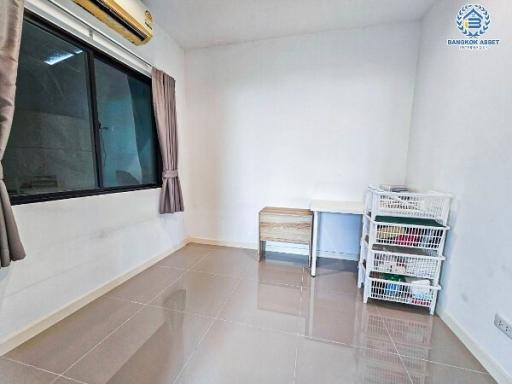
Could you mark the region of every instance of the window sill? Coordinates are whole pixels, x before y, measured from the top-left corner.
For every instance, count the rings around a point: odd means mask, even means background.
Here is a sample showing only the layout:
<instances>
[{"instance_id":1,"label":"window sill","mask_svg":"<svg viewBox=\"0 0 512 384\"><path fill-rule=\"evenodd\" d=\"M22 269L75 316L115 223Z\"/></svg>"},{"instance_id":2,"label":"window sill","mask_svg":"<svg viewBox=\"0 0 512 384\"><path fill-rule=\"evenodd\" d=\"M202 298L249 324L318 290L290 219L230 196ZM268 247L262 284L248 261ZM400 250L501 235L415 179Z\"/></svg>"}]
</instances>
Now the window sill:
<instances>
[{"instance_id":1,"label":"window sill","mask_svg":"<svg viewBox=\"0 0 512 384\"><path fill-rule=\"evenodd\" d=\"M93 190L73 191L60 192L48 194L30 195L11 197L11 205L19 205L43 202L69 199L101 195L135 191L161 188L161 184L152 184L150 185L144 185L125 187L121 187L98 189Z\"/></svg>"}]
</instances>

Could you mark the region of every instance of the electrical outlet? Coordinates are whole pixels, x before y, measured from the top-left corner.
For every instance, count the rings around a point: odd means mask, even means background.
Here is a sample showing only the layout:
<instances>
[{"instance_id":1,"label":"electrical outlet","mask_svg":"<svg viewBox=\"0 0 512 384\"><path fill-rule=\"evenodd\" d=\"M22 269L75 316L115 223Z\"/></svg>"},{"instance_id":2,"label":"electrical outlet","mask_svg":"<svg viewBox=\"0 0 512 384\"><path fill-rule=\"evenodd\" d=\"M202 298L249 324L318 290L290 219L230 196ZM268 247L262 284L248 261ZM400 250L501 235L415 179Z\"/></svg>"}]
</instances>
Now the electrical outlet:
<instances>
[{"instance_id":1,"label":"electrical outlet","mask_svg":"<svg viewBox=\"0 0 512 384\"><path fill-rule=\"evenodd\" d=\"M496 313L494 321L494 325L504 333L510 338L512 339L512 324L504 319L502 316Z\"/></svg>"}]
</instances>

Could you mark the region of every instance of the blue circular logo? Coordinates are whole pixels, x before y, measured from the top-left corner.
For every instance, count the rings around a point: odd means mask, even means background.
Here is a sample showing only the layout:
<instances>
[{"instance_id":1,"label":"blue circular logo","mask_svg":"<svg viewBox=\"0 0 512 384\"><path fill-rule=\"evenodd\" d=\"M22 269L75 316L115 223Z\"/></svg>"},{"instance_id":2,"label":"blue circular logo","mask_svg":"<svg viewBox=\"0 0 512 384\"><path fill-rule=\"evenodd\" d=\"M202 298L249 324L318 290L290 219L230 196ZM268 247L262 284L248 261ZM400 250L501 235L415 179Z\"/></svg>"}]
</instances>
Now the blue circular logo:
<instances>
[{"instance_id":1,"label":"blue circular logo","mask_svg":"<svg viewBox=\"0 0 512 384\"><path fill-rule=\"evenodd\" d=\"M484 34L488 30L490 22L490 18L489 14L486 9L482 6L477 4L467 4L461 8L457 15L456 22L458 29L466 36L472 38L480 36Z\"/></svg>"}]
</instances>

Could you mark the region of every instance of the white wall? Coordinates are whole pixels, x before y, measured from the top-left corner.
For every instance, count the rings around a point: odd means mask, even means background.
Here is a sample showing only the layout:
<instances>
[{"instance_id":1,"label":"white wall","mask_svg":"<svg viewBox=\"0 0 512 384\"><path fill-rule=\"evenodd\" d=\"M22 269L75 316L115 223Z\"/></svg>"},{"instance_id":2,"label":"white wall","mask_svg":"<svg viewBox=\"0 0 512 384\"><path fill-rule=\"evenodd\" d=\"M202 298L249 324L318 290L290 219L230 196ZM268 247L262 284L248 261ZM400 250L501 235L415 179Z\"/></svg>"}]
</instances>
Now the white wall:
<instances>
[{"instance_id":1,"label":"white wall","mask_svg":"<svg viewBox=\"0 0 512 384\"><path fill-rule=\"evenodd\" d=\"M419 37L419 24L407 23L359 29L327 32L188 51L185 58L189 140L191 149L187 161L190 165L190 192L188 196L188 208L191 219L190 234L195 237L256 246L257 240L257 213L264 205L307 207L311 198L362 200L363 193L369 182L403 183L405 179L408 138Z\"/></svg>"},{"instance_id":2,"label":"white wall","mask_svg":"<svg viewBox=\"0 0 512 384\"><path fill-rule=\"evenodd\" d=\"M155 189L16 206L14 212L27 253L26 260L14 263L8 268L0 269L0 345L8 339L28 326L50 315L63 307L164 252L176 247L187 238L183 214L158 215L159 190ZM157 26L154 40L140 49L131 46L150 61L174 77L177 82L177 105L179 129L184 132L185 103L184 96L184 54L181 48ZM181 167L183 187L186 193L186 171ZM184 149L184 135L180 135L180 146ZM30 0L29 4L37 4L41 1ZM89 18L93 23L97 23L93 18ZM53 11L54 16L60 13ZM71 8L73 3L67 2Z\"/></svg>"},{"instance_id":3,"label":"white wall","mask_svg":"<svg viewBox=\"0 0 512 384\"><path fill-rule=\"evenodd\" d=\"M447 260L442 277L443 290L440 298L439 311L460 326L473 342L494 360L498 372L500 367L512 377L512 341L493 327L494 314L498 312L512 321L512 265L511 260L512 238L510 234L512 210L510 202L512 159L510 152L512 141L512 74L510 70L512 59L511 35L512 1L480 1L490 12L492 23L485 37L502 39L501 45L485 51L470 52L447 46L446 39L462 37L456 28L454 20L459 9L466 1L440 1L430 12L422 24L422 42L420 52L408 163L407 182L413 186L436 189L452 193L455 197L450 223L452 230L449 235L446 251Z\"/></svg>"}]
</instances>

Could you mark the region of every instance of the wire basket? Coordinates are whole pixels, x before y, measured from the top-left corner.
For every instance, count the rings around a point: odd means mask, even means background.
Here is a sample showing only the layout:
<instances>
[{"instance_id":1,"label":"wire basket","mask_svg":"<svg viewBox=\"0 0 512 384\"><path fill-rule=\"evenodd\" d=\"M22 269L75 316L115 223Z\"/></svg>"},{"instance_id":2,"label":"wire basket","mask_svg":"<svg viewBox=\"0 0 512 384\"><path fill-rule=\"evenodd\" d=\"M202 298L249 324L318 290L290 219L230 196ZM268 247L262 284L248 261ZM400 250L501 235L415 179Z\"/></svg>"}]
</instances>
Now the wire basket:
<instances>
[{"instance_id":1,"label":"wire basket","mask_svg":"<svg viewBox=\"0 0 512 384\"><path fill-rule=\"evenodd\" d=\"M390 367L403 367L399 355L387 349L389 342L380 341L377 343L372 342L365 344L363 339L363 343L361 343L362 348L358 349L360 357L369 362L379 363L383 366ZM386 348L384 349L378 349L380 348Z\"/></svg>"},{"instance_id":2,"label":"wire basket","mask_svg":"<svg viewBox=\"0 0 512 384\"><path fill-rule=\"evenodd\" d=\"M404 361L404 363L411 374L414 372L418 373L425 372L428 368L428 362L431 358L431 348L415 345L410 345L397 343L397 348L400 348L401 354L410 358Z\"/></svg>"},{"instance_id":3,"label":"wire basket","mask_svg":"<svg viewBox=\"0 0 512 384\"><path fill-rule=\"evenodd\" d=\"M418 250L417 254L398 252L392 249L397 247L389 247L374 245L367 253L367 260L366 264L367 268L373 271L384 273L389 273L423 278L437 280L441 269L441 265L445 258L437 255L435 250Z\"/></svg>"},{"instance_id":4,"label":"wire basket","mask_svg":"<svg viewBox=\"0 0 512 384\"><path fill-rule=\"evenodd\" d=\"M432 330L433 326L431 322L424 322L409 320L405 320L397 318L387 317L385 322L388 331L392 339L398 344L418 345L420 346L431 347L432 343ZM429 317L431 321L433 319Z\"/></svg>"},{"instance_id":5,"label":"wire basket","mask_svg":"<svg viewBox=\"0 0 512 384\"><path fill-rule=\"evenodd\" d=\"M422 286L409 283L385 280L379 278L367 277L365 283L365 301L369 298L381 300L390 301L424 307L430 308L432 310L435 306L438 291L440 290L440 286Z\"/></svg>"},{"instance_id":6,"label":"wire basket","mask_svg":"<svg viewBox=\"0 0 512 384\"><path fill-rule=\"evenodd\" d=\"M399 357L393 354L397 352L394 348L394 345L389 342L389 339L371 337L366 335L362 332L359 336L359 346L367 355L366 357L369 359L373 358L374 359L379 360L387 364L400 364Z\"/></svg>"},{"instance_id":7,"label":"wire basket","mask_svg":"<svg viewBox=\"0 0 512 384\"><path fill-rule=\"evenodd\" d=\"M378 384L382 383L391 384L408 384L411 382L407 373L402 367L397 367L393 369L389 367L381 366L372 366L369 362L365 364L365 360L360 360L358 380L357 379L357 384Z\"/></svg>"},{"instance_id":8,"label":"wire basket","mask_svg":"<svg viewBox=\"0 0 512 384\"><path fill-rule=\"evenodd\" d=\"M443 225L447 225L451 197L450 195L437 192L422 193L410 192L391 192L375 187L369 187L366 197L366 213L374 220L378 216L410 217L420 219L428 219L433 220Z\"/></svg>"},{"instance_id":9,"label":"wire basket","mask_svg":"<svg viewBox=\"0 0 512 384\"><path fill-rule=\"evenodd\" d=\"M424 225L418 224L417 220L386 217L380 217L377 221L371 220L370 216L365 216L366 220L365 226L368 228L368 243L373 246L374 244L401 247L428 250L435 251L435 255L441 255L444 246L446 235L449 227L437 225Z\"/></svg>"}]
</instances>

